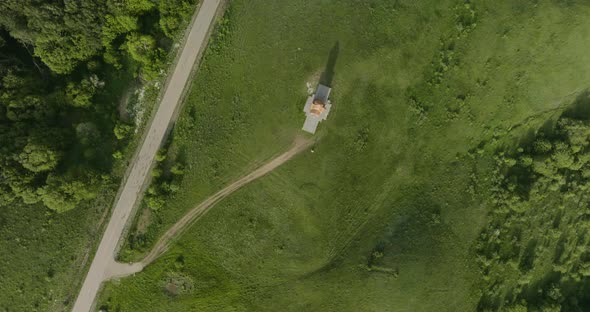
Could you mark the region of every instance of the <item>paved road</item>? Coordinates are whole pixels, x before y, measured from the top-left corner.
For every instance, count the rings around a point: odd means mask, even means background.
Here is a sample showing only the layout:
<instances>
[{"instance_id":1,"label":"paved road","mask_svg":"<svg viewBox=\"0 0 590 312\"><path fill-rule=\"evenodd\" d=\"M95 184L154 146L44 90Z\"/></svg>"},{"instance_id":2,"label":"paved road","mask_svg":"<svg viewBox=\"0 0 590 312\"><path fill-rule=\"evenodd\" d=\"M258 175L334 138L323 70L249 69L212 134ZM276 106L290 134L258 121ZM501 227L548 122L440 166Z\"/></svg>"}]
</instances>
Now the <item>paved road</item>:
<instances>
[{"instance_id":1,"label":"paved road","mask_svg":"<svg viewBox=\"0 0 590 312\"><path fill-rule=\"evenodd\" d=\"M96 296L103 281L129 269L137 270L141 264L128 265L116 263L114 259L117 246L126 225L130 217L152 163L174 114L185 86L202 47L206 45L208 31L213 22L218 8L222 0L202 0L198 13L192 24L191 29L158 108L139 153L134 162L131 170L113 210L112 215L74 306L73 312L87 312L91 310Z\"/></svg>"}]
</instances>

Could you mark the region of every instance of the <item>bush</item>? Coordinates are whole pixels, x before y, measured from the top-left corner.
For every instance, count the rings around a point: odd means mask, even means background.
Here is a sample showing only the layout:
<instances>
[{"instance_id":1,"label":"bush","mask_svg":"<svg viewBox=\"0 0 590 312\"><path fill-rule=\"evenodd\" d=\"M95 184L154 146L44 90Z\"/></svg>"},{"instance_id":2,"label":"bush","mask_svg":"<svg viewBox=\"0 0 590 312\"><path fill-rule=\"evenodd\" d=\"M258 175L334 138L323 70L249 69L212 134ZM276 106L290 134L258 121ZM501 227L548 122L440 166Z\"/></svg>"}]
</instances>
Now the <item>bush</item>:
<instances>
[{"instance_id":1,"label":"bush","mask_svg":"<svg viewBox=\"0 0 590 312\"><path fill-rule=\"evenodd\" d=\"M112 155L113 158L119 160L123 158L124 156L122 152L117 150L118 151L115 151Z\"/></svg>"},{"instance_id":2,"label":"bush","mask_svg":"<svg viewBox=\"0 0 590 312\"><path fill-rule=\"evenodd\" d=\"M66 90L66 94L68 98L71 105L77 107L89 107L92 103L92 99L96 91L96 86L88 79L84 79L77 83L71 82L67 84Z\"/></svg>"},{"instance_id":3,"label":"bush","mask_svg":"<svg viewBox=\"0 0 590 312\"><path fill-rule=\"evenodd\" d=\"M166 149L159 149L155 157L155 159L157 162L161 162L165 160L167 156L166 157L167 151Z\"/></svg>"},{"instance_id":4,"label":"bush","mask_svg":"<svg viewBox=\"0 0 590 312\"><path fill-rule=\"evenodd\" d=\"M165 202L163 198L161 196L155 195L154 196L150 196L146 197L146 203L149 208L155 211L157 211L163 208Z\"/></svg>"},{"instance_id":5,"label":"bush","mask_svg":"<svg viewBox=\"0 0 590 312\"><path fill-rule=\"evenodd\" d=\"M183 175L184 173L184 166L182 164L176 163L171 167L170 172L175 175Z\"/></svg>"},{"instance_id":6,"label":"bush","mask_svg":"<svg viewBox=\"0 0 590 312\"><path fill-rule=\"evenodd\" d=\"M118 140L122 140L128 137L131 132L132 132L133 128L131 125L118 122L115 126L114 130L113 130L115 135Z\"/></svg>"}]
</instances>

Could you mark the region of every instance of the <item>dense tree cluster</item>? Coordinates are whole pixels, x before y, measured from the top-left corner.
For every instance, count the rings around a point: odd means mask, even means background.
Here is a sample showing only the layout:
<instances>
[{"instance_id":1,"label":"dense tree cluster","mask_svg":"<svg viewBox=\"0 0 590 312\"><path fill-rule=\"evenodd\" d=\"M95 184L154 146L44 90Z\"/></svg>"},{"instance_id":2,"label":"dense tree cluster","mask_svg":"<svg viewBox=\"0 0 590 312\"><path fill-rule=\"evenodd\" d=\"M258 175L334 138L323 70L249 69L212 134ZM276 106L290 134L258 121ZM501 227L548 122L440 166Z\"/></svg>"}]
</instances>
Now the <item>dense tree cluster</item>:
<instances>
[{"instance_id":1,"label":"dense tree cluster","mask_svg":"<svg viewBox=\"0 0 590 312\"><path fill-rule=\"evenodd\" d=\"M150 42L154 40L154 34L138 34L147 29L152 29L154 25L142 25L142 18L147 15L158 14L162 32L171 38L175 35L182 20L188 17L194 5L195 0L161 0L156 3L150 0L102 0L94 1L72 0L67 1L7 0L0 3L0 24L9 31L11 36L25 45L33 48L35 54L54 72L60 74L70 73L80 64L85 62L94 56L104 55L107 61L114 63L119 61L121 45L128 39L135 47L139 39Z\"/></svg>"},{"instance_id":2,"label":"dense tree cluster","mask_svg":"<svg viewBox=\"0 0 590 312\"><path fill-rule=\"evenodd\" d=\"M1 173L0 180L1 196L0 205L7 205L19 199L28 204L42 202L50 208L61 211L73 208L81 199L90 198L93 193L91 186L96 174L91 168L79 169L62 165L67 154L75 139L75 134L71 127L65 126L62 118L69 116L68 112L75 104L68 105L68 97L59 85L53 85L53 80L25 63L27 59L19 59L16 55L12 55L13 60L0 69L0 140L2 144L0 151L0 165ZM91 101L93 94L88 94L85 101ZM69 90L81 90L73 86ZM85 91L71 91L78 93Z\"/></svg>"},{"instance_id":3,"label":"dense tree cluster","mask_svg":"<svg viewBox=\"0 0 590 312\"><path fill-rule=\"evenodd\" d=\"M511 311L587 311L590 307L590 198L588 194L590 187L590 121L561 116L551 133L538 134L532 143L518 148L516 152L508 154L500 153L497 158L498 163L493 201L496 207L492 214L492 219L480 236L477 246L480 265L486 286L478 310L485 311L505 310Z\"/></svg>"},{"instance_id":4,"label":"dense tree cluster","mask_svg":"<svg viewBox=\"0 0 590 312\"><path fill-rule=\"evenodd\" d=\"M108 82L104 81L105 73L116 69L137 68L142 79L149 80L155 79L163 68L166 44L178 33L180 25L191 15L196 0L99 0L95 1L73 0L58 1L46 0L0 0L0 143L0 206L20 201L27 204L40 203L56 211L65 211L73 208L81 201L94 197L103 175L107 172L111 154L99 146L115 140L127 138L133 127L117 121L116 106L111 103L101 103L99 99L107 96Z\"/></svg>"}]
</instances>

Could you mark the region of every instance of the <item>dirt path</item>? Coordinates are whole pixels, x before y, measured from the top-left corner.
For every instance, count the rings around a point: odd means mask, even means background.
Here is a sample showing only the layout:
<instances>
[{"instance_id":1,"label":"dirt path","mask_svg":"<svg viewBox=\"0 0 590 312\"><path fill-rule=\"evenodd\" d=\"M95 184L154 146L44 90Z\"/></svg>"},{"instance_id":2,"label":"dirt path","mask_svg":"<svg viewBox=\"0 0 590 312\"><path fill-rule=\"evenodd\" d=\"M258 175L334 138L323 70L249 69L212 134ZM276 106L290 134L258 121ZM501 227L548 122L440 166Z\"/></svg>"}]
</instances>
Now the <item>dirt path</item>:
<instances>
[{"instance_id":1,"label":"dirt path","mask_svg":"<svg viewBox=\"0 0 590 312\"><path fill-rule=\"evenodd\" d=\"M281 165L300 152L305 150L313 144L312 140L297 137L293 145L288 151L273 159L259 168L229 185L215 194L205 200L186 214L163 235L152 249L141 262L142 266L146 266L152 262L165 252L172 240L182 234L191 224L202 216L212 207L217 203L226 197L252 181L270 172Z\"/></svg>"},{"instance_id":2,"label":"dirt path","mask_svg":"<svg viewBox=\"0 0 590 312\"><path fill-rule=\"evenodd\" d=\"M301 137L296 137L292 147L286 152L278 156L262 166L234 182L208 198L187 213L165 233L161 237L151 250L141 262L131 263L127 263L111 262L104 274L104 280L126 276L140 272L143 268L151 263L164 253L167 249L172 241L180 235L217 203L242 187L272 171L290 159L297 154L305 150L312 145L315 141Z\"/></svg>"},{"instance_id":3,"label":"dirt path","mask_svg":"<svg viewBox=\"0 0 590 312\"><path fill-rule=\"evenodd\" d=\"M114 259L118 244L125 228L131 216L135 205L139 198L156 153L162 142L172 121L189 78L202 49L206 44L210 29L222 0L203 0L192 22L186 39L170 77L166 84L162 99L146 134L143 142L120 192L112 212L112 214L73 308L73 312L89 312L92 308L97 294L103 281L131 269L136 270L141 266L137 264L131 265L117 264Z\"/></svg>"}]
</instances>

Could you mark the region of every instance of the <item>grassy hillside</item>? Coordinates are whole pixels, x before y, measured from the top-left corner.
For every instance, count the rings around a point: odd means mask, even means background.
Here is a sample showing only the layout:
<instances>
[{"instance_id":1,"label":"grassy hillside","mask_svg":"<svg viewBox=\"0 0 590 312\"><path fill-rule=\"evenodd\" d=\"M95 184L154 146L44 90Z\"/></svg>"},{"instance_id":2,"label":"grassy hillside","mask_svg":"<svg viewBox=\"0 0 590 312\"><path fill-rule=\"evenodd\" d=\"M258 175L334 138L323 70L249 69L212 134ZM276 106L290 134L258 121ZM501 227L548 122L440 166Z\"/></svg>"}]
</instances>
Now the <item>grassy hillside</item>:
<instances>
[{"instance_id":1,"label":"grassy hillside","mask_svg":"<svg viewBox=\"0 0 590 312\"><path fill-rule=\"evenodd\" d=\"M306 82L316 83L329 60L336 60L333 78L333 112L320 127L313 153L305 153L220 203L181 237L165 256L137 276L108 284L100 299L100 306L111 311L169 311L188 310L211 311L470 311L478 308L486 284L476 260L475 244L493 206L488 200L492 193L496 150L511 147L571 103L590 83L590 57L587 53L590 22L585 19L590 8L580 2L541 1L533 5L526 2L448 1L249 1L233 0L213 39L176 127L166 159L185 164L184 177L173 181L180 189L169 192L161 209L145 209L130 237L133 243L120 255L124 260L138 259L167 227L208 195L287 147L302 126Z\"/></svg>"},{"instance_id":2,"label":"grassy hillside","mask_svg":"<svg viewBox=\"0 0 590 312\"><path fill-rule=\"evenodd\" d=\"M112 189L101 193L101 198L64 214L38 213L44 209L38 205L20 205L0 210L0 248L3 252L0 256L0 270L1 286L0 307L2 311L65 311L77 294L77 288L87 264L85 256L93 247L93 240L102 223L97 222L111 203L116 185L111 185Z\"/></svg>"}]
</instances>

